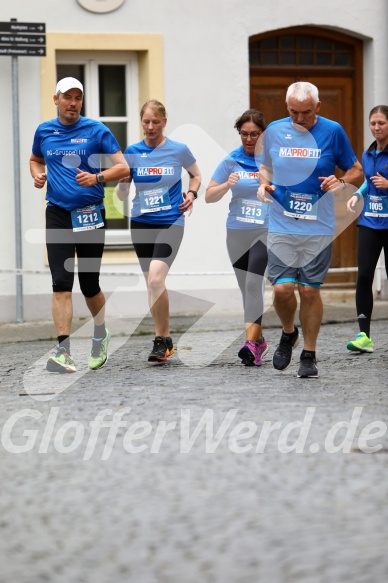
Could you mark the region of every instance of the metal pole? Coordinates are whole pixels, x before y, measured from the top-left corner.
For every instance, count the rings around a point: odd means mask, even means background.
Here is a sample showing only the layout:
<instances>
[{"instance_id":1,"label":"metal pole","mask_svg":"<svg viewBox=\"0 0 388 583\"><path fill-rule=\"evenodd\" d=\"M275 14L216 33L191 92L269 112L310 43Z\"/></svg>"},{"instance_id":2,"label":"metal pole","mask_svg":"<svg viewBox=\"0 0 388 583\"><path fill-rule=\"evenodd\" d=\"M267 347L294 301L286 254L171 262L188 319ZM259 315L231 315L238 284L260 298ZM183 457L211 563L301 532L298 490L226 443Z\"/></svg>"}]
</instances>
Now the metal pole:
<instances>
[{"instance_id":1,"label":"metal pole","mask_svg":"<svg viewBox=\"0 0 388 583\"><path fill-rule=\"evenodd\" d=\"M14 168L15 224L15 242L16 264L16 269L22 269L22 239L21 216L21 203L20 180L20 144L19 121L19 102L18 79L18 56L12 56L12 87L13 109L13 134L14 138L13 142L14 150ZM16 278L16 322L23 322L23 277L21 273L17 273Z\"/></svg>"}]
</instances>

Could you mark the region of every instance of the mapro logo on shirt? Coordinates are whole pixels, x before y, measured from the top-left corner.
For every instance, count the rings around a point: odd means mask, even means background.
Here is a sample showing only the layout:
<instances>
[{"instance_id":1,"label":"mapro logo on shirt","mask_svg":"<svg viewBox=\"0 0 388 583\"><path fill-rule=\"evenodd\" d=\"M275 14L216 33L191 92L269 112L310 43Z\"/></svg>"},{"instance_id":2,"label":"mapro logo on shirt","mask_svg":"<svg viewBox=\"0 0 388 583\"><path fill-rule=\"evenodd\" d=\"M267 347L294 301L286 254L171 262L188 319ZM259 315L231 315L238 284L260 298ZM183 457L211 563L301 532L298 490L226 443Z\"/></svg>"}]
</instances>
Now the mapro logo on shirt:
<instances>
[{"instance_id":1,"label":"mapro logo on shirt","mask_svg":"<svg viewBox=\"0 0 388 583\"><path fill-rule=\"evenodd\" d=\"M137 170L137 176L157 176L174 175L174 167L138 167Z\"/></svg>"},{"instance_id":2,"label":"mapro logo on shirt","mask_svg":"<svg viewBox=\"0 0 388 583\"><path fill-rule=\"evenodd\" d=\"M321 149L315 148L303 148L279 147L279 157L296 158L321 158Z\"/></svg>"},{"instance_id":3,"label":"mapro logo on shirt","mask_svg":"<svg viewBox=\"0 0 388 583\"><path fill-rule=\"evenodd\" d=\"M240 179L254 179L258 180L259 178L259 172L252 172L242 171L238 171L237 173Z\"/></svg>"}]
</instances>

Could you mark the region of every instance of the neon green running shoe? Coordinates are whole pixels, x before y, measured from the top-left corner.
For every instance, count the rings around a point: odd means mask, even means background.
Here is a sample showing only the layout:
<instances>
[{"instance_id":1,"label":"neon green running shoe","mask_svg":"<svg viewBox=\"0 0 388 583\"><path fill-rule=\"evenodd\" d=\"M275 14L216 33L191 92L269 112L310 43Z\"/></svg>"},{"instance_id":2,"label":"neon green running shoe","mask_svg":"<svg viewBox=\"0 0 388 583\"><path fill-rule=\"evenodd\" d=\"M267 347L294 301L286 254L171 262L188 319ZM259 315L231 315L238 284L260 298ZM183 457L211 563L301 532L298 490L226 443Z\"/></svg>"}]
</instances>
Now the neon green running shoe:
<instances>
[{"instance_id":1,"label":"neon green running shoe","mask_svg":"<svg viewBox=\"0 0 388 583\"><path fill-rule=\"evenodd\" d=\"M49 372L62 373L71 373L76 372L76 369L74 361L71 355L69 355L64 347L58 347L56 355L49 359L46 365L46 370Z\"/></svg>"},{"instance_id":2,"label":"neon green running shoe","mask_svg":"<svg viewBox=\"0 0 388 583\"><path fill-rule=\"evenodd\" d=\"M92 338L92 343L93 341L91 354L89 358L88 364L91 369L95 370L101 368L106 362L108 358L108 346L110 338L110 334L107 328L106 330L106 334L104 339L98 339Z\"/></svg>"},{"instance_id":3,"label":"neon green running shoe","mask_svg":"<svg viewBox=\"0 0 388 583\"><path fill-rule=\"evenodd\" d=\"M364 332L360 332L354 341L349 341L347 345L347 349L353 351L372 353L373 351L373 345L371 340Z\"/></svg>"}]
</instances>

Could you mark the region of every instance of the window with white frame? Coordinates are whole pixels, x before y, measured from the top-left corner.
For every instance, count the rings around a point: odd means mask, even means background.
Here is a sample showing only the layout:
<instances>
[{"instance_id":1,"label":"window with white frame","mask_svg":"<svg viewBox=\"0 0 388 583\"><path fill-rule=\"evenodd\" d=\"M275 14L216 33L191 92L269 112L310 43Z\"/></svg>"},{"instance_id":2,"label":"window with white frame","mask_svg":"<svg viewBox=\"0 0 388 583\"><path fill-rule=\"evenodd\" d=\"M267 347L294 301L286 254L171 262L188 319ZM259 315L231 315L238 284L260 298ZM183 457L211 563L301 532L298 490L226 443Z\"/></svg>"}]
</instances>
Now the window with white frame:
<instances>
[{"instance_id":1,"label":"window with white frame","mask_svg":"<svg viewBox=\"0 0 388 583\"><path fill-rule=\"evenodd\" d=\"M69 76L76 77L84 84L84 102L81 114L88 117L99 120L109 128L118 140L122 151L130 144L139 140L138 66L137 54L132 52L118 52L106 53L93 51L78 52L75 57L73 52L63 51L57 53L57 80ZM131 240L129 226L129 202L121 203L112 197L115 183L106 183L105 189L106 225L106 245L111 248L123 248L131 245ZM102 160L102 169L109 166L109 160Z\"/></svg>"}]
</instances>

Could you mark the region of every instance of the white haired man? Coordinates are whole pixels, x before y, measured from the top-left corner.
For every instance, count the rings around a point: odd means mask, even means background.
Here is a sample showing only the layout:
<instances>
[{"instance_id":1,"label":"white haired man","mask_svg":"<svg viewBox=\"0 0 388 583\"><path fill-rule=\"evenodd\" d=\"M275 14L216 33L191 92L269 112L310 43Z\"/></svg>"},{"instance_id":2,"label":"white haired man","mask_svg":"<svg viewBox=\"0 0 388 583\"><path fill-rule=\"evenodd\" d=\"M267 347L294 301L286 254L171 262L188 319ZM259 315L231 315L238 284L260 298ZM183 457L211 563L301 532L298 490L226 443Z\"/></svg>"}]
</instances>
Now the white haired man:
<instances>
[{"instance_id":1,"label":"white haired man","mask_svg":"<svg viewBox=\"0 0 388 583\"><path fill-rule=\"evenodd\" d=\"M274 306L283 326L280 342L273 355L273 367L281 372L290 366L293 350L299 342L299 332L294 322L297 307L296 282L300 299L300 319L304 342L297 376L301 378L317 378L316 345L323 314L323 306L320 289L331 263L332 245L335 228L334 194L348 185L358 183L362 177L362 168L342 127L338 123L318 115L321 107L317 86L307 82L296 82L289 86L286 96L286 104L290 117L273 122L268 127L264 135L263 152L263 163L260 169L260 186L258 190L258 199L263 202L272 203L269 215L268 260L268 276L274 288ZM340 180L334 175L337 167L345 173Z\"/></svg>"}]
</instances>

